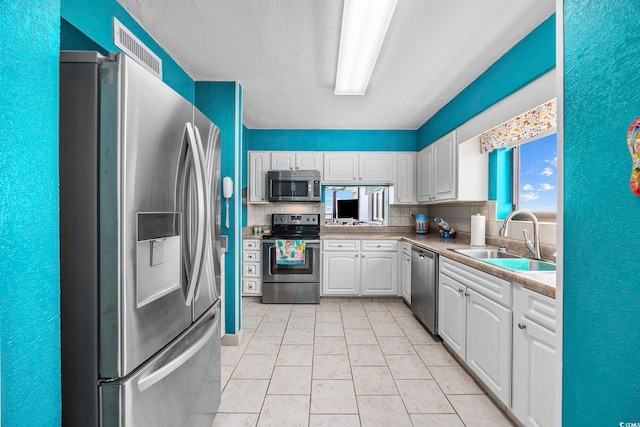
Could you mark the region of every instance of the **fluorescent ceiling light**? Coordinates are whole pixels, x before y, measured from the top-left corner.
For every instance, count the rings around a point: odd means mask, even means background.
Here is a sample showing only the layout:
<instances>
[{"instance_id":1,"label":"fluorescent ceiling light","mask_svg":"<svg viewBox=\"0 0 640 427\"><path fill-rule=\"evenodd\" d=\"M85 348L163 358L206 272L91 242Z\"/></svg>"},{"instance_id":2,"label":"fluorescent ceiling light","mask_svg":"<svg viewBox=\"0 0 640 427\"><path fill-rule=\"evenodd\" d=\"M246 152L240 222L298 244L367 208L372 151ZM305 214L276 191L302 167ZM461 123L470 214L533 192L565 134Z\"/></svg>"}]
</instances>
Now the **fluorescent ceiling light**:
<instances>
[{"instance_id":1,"label":"fluorescent ceiling light","mask_svg":"<svg viewBox=\"0 0 640 427\"><path fill-rule=\"evenodd\" d=\"M398 0L345 0L344 4L335 90L335 95L364 95L374 67Z\"/></svg>"}]
</instances>

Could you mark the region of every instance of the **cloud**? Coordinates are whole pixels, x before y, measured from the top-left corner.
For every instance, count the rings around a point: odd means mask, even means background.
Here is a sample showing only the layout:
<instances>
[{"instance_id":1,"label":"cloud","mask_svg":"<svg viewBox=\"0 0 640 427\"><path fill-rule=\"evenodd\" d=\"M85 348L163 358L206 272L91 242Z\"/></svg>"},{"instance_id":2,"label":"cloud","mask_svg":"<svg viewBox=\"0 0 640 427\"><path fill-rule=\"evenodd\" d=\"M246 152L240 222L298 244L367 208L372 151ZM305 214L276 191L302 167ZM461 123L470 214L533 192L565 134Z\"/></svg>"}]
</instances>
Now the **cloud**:
<instances>
[{"instance_id":1,"label":"cloud","mask_svg":"<svg viewBox=\"0 0 640 427\"><path fill-rule=\"evenodd\" d=\"M534 193L521 193L520 196L520 200L524 202L526 202L538 199L538 196Z\"/></svg>"},{"instance_id":2,"label":"cloud","mask_svg":"<svg viewBox=\"0 0 640 427\"><path fill-rule=\"evenodd\" d=\"M545 176L549 176L553 175L554 172L553 171L551 168L544 168L540 174L541 175Z\"/></svg>"},{"instance_id":3,"label":"cloud","mask_svg":"<svg viewBox=\"0 0 640 427\"><path fill-rule=\"evenodd\" d=\"M540 186L540 191L547 191L551 190L555 188L553 185L546 183L541 183Z\"/></svg>"},{"instance_id":4,"label":"cloud","mask_svg":"<svg viewBox=\"0 0 640 427\"><path fill-rule=\"evenodd\" d=\"M552 167L557 168L557 156L550 160L545 160L545 162L551 164Z\"/></svg>"},{"instance_id":5,"label":"cloud","mask_svg":"<svg viewBox=\"0 0 640 427\"><path fill-rule=\"evenodd\" d=\"M530 184L526 184L522 186L522 190L525 191L533 191L534 189L534 187Z\"/></svg>"}]
</instances>

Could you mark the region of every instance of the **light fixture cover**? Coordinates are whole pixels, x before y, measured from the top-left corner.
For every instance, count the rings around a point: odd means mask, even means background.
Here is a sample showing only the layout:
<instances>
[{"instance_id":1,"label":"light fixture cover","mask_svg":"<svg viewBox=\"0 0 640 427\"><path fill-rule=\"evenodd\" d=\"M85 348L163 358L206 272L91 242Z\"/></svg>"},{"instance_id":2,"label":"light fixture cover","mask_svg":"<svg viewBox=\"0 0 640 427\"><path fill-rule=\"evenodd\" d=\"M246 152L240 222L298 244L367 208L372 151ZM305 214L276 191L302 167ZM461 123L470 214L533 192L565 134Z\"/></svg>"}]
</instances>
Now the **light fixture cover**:
<instances>
[{"instance_id":1,"label":"light fixture cover","mask_svg":"<svg viewBox=\"0 0 640 427\"><path fill-rule=\"evenodd\" d=\"M335 95L364 95L388 28L397 4L397 0L345 0L343 12L335 91Z\"/></svg>"}]
</instances>

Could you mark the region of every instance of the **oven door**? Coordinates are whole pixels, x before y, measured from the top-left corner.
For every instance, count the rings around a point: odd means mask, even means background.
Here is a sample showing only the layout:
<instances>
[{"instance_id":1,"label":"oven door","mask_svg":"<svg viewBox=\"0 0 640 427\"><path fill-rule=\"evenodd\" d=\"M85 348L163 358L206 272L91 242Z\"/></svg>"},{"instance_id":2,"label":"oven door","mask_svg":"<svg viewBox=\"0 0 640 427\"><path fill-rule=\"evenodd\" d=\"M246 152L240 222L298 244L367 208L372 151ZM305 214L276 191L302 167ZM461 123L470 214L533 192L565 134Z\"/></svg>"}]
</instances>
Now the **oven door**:
<instances>
[{"instance_id":1,"label":"oven door","mask_svg":"<svg viewBox=\"0 0 640 427\"><path fill-rule=\"evenodd\" d=\"M262 281L266 283L273 282L287 283L292 282L320 282L320 277L319 265L320 243L318 240L306 240L305 260L303 264L295 265L277 264L276 243L276 239L269 239L263 240L262 247L263 260L262 265Z\"/></svg>"}]
</instances>

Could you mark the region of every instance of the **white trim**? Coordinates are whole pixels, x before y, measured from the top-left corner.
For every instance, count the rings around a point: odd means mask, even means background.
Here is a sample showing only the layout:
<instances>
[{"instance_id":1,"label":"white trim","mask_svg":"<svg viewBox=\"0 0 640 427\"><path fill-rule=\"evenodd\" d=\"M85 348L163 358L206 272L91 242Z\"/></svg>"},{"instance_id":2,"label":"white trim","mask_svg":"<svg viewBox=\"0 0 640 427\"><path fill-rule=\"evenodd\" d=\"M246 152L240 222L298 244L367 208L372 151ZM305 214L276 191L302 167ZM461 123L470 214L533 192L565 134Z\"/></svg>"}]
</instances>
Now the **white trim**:
<instances>
[{"instance_id":1,"label":"white trim","mask_svg":"<svg viewBox=\"0 0 640 427\"><path fill-rule=\"evenodd\" d=\"M556 262L557 266L556 277L556 311L557 315L556 332L557 358L555 369L555 390L558 404L555 410L554 419L557 426L562 426L563 386L562 382L563 374L563 299L564 290L563 281L564 268L563 264L564 254L564 155L564 46L563 35L564 27L563 0L556 0L556 69L557 117L557 153L558 157L557 168L557 214L556 219L557 223L556 236Z\"/></svg>"}]
</instances>

